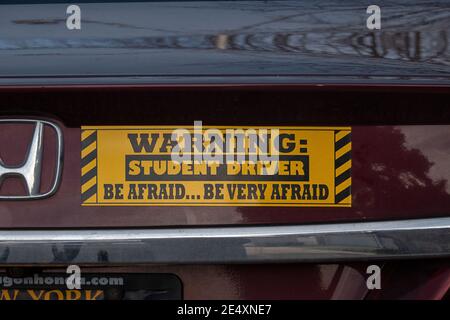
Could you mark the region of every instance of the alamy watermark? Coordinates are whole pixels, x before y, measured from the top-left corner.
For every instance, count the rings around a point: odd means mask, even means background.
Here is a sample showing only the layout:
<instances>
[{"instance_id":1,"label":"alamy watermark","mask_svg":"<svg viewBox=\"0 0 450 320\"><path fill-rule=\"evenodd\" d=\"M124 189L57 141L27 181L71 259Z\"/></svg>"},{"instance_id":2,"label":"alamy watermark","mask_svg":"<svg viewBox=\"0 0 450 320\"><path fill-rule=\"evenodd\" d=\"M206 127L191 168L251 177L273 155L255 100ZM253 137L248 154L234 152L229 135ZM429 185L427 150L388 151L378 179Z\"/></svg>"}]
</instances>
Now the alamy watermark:
<instances>
[{"instance_id":1,"label":"alamy watermark","mask_svg":"<svg viewBox=\"0 0 450 320\"><path fill-rule=\"evenodd\" d=\"M213 165L227 164L228 166L239 165L256 165L258 175L274 175L278 174L279 156L280 152L289 152L295 145L292 135L280 134L280 129L265 129L257 128L235 129L229 129L221 130L217 128L210 128L203 131L202 121L195 121L193 130L189 130L181 128L173 130L171 139L174 143L171 153L171 158L172 162L179 165L185 162Z\"/></svg>"},{"instance_id":2,"label":"alamy watermark","mask_svg":"<svg viewBox=\"0 0 450 320\"><path fill-rule=\"evenodd\" d=\"M369 276L366 281L366 285L369 290L380 289L381 289L381 268L377 265L371 265L367 267L366 272Z\"/></svg>"},{"instance_id":3,"label":"alamy watermark","mask_svg":"<svg viewBox=\"0 0 450 320\"><path fill-rule=\"evenodd\" d=\"M71 5L67 7L66 12L69 15L66 20L66 25L67 29L72 30L81 30L81 8L77 5Z\"/></svg>"}]
</instances>

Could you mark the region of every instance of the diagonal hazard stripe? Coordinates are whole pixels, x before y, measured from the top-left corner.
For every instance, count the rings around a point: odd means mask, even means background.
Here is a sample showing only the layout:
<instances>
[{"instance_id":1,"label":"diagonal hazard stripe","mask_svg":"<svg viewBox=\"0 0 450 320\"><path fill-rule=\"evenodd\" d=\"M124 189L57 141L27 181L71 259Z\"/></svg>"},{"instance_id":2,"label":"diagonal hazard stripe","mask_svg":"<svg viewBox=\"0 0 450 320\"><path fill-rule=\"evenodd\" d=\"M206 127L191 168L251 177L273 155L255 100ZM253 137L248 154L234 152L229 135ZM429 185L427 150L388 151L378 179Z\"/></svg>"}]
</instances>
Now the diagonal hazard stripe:
<instances>
[{"instance_id":1,"label":"diagonal hazard stripe","mask_svg":"<svg viewBox=\"0 0 450 320\"><path fill-rule=\"evenodd\" d=\"M96 186L96 178L94 178L96 177L92 178L83 184L82 183L81 192L84 193L93 186Z\"/></svg>"},{"instance_id":2,"label":"diagonal hazard stripe","mask_svg":"<svg viewBox=\"0 0 450 320\"><path fill-rule=\"evenodd\" d=\"M82 203L83 202L85 202L89 199L96 194L96 185L94 185L87 190L81 194Z\"/></svg>"},{"instance_id":3,"label":"diagonal hazard stripe","mask_svg":"<svg viewBox=\"0 0 450 320\"><path fill-rule=\"evenodd\" d=\"M351 202L351 195L348 195L348 196L341 200L340 201L339 203L344 204L350 204Z\"/></svg>"},{"instance_id":4,"label":"diagonal hazard stripe","mask_svg":"<svg viewBox=\"0 0 450 320\"><path fill-rule=\"evenodd\" d=\"M335 203L339 203L343 200L350 196L351 192L351 188L350 186L348 187L339 193L336 194L335 199Z\"/></svg>"},{"instance_id":5,"label":"diagonal hazard stripe","mask_svg":"<svg viewBox=\"0 0 450 320\"><path fill-rule=\"evenodd\" d=\"M97 188L97 130L83 130L81 136L81 197L83 202L90 200L96 201L96 198Z\"/></svg>"},{"instance_id":6,"label":"diagonal hazard stripe","mask_svg":"<svg viewBox=\"0 0 450 320\"><path fill-rule=\"evenodd\" d=\"M81 141L83 141L84 140L94 132L97 130L82 130L81 133Z\"/></svg>"},{"instance_id":7,"label":"diagonal hazard stripe","mask_svg":"<svg viewBox=\"0 0 450 320\"><path fill-rule=\"evenodd\" d=\"M338 158L345 154L346 153L350 151L351 151L352 146L351 142L347 144L338 150L337 150L335 154L336 158Z\"/></svg>"},{"instance_id":8,"label":"diagonal hazard stripe","mask_svg":"<svg viewBox=\"0 0 450 320\"><path fill-rule=\"evenodd\" d=\"M344 172L336 177L335 182L336 186L340 185L342 183L346 180L350 178L351 176L351 169L349 169Z\"/></svg>"},{"instance_id":9,"label":"diagonal hazard stripe","mask_svg":"<svg viewBox=\"0 0 450 320\"><path fill-rule=\"evenodd\" d=\"M95 140L94 142L93 142L85 148L81 150L81 157L83 158L87 156L89 154L94 150L97 148L97 144Z\"/></svg>"},{"instance_id":10,"label":"diagonal hazard stripe","mask_svg":"<svg viewBox=\"0 0 450 320\"><path fill-rule=\"evenodd\" d=\"M97 168L95 166L93 169L89 171L81 177L81 182L84 188L84 184L93 178L96 177L97 172Z\"/></svg>"},{"instance_id":11,"label":"diagonal hazard stripe","mask_svg":"<svg viewBox=\"0 0 450 320\"><path fill-rule=\"evenodd\" d=\"M90 163L92 160L96 159L97 155L97 151L96 149L91 152L91 153L87 155L83 158L82 158L81 162L81 166L83 167Z\"/></svg>"},{"instance_id":12,"label":"diagonal hazard stripe","mask_svg":"<svg viewBox=\"0 0 450 320\"><path fill-rule=\"evenodd\" d=\"M335 141L337 141L341 139L345 136L351 131L347 130L342 130L340 131L336 131L335 136Z\"/></svg>"},{"instance_id":13,"label":"diagonal hazard stripe","mask_svg":"<svg viewBox=\"0 0 450 320\"><path fill-rule=\"evenodd\" d=\"M336 138L335 146L335 150L337 151L346 145L351 142L351 134L349 131L347 135L346 135L342 138L338 140Z\"/></svg>"},{"instance_id":14,"label":"diagonal hazard stripe","mask_svg":"<svg viewBox=\"0 0 450 320\"><path fill-rule=\"evenodd\" d=\"M340 157L336 159L335 163L335 167L337 168L341 166L347 162L347 161L351 160L351 151L346 153Z\"/></svg>"},{"instance_id":15,"label":"diagonal hazard stripe","mask_svg":"<svg viewBox=\"0 0 450 320\"><path fill-rule=\"evenodd\" d=\"M348 161L346 162L342 165L340 167L336 168L336 177L340 175L346 171L351 168L351 161Z\"/></svg>"},{"instance_id":16,"label":"diagonal hazard stripe","mask_svg":"<svg viewBox=\"0 0 450 320\"><path fill-rule=\"evenodd\" d=\"M341 184L337 185L336 186L336 194L338 194L342 191L348 187L352 186L351 185L352 180L353 179L349 178L348 179L342 182Z\"/></svg>"},{"instance_id":17,"label":"diagonal hazard stripe","mask_svg":"<svg viewBox=\"0 0 450 320\"><path fill-rule=\"evenodd\" d=\"M82 201L82 204L96 203L96 192L93 193L93 194L89 196L86 200Z\"/></svg>"},{"instance_id":18,"label":"diagonal hazard stripe","mask_svg":"<svg viewBox=\"0 0 450 320\"><path fill-rule=\"evenodd\" d=\"M88 146L97 140L97 131L95 131L92 133L84 139L82 140L81 144L81 149L83 150Z\"/></svg>"},{"instance_id":19,"label":"diagonal hazard stripe","mask_svg":"<svg viewBox=\"0 0 450 320\"><path fill-rule=\"evenodd\" d=\"M351 131L345 130L335 131L335 203L338 203L351 205L351 184L352 180L351 167L351 154L352 148L351 135Z\"/></svg>"},{"instance_id":20,"label":"diagonal hazard stripe","mask_svg":"<svg viewBox=\"0 0 450 320\"><path fill-rule=\"evenodd\" d=\"M82 177L84 175L95 167L96 167L97 164L96 159L93 159L91 162L86 165L82 167L81 172Z\"/></svg>"}]
</instances>

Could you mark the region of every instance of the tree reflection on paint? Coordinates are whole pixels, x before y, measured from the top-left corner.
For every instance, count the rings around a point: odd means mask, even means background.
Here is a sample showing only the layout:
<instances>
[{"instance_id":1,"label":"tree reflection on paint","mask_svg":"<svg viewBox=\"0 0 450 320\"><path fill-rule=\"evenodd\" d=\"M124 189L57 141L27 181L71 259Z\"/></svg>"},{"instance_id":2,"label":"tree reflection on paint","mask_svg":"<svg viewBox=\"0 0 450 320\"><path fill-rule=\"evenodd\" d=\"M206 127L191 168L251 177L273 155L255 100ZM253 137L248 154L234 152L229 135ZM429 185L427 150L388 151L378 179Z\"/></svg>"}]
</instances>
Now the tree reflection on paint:
<instances>
[{"instance_id":1,"label":"tree reflection on paint","mask_svg":"<svg viewBox=\"0 0 450 320\"><path fill-rule=\"evenodd\" d=\"M358 186L353 188L354 206L384 208L388 210L404 210L427 206L427 211L437 213L444 208L450 208L450 196L446 190L446 180L433 180L428 174L433 164L419 149L410 149L405 146L405 136L397 127L364 127L365 135L371 137L370 145L367 143L353 152L353 170Z\"/></svg>"}]
</instances>

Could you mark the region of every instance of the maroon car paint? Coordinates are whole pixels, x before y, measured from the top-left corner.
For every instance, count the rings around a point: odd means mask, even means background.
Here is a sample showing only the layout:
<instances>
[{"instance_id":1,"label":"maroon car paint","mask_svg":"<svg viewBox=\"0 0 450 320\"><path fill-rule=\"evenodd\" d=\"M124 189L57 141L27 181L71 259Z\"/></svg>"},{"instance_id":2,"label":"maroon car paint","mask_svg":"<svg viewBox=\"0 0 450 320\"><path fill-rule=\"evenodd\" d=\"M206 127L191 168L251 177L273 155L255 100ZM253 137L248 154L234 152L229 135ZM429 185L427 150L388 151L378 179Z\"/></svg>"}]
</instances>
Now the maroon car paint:
<instances>
[{"instance_id":1,"label":"maroon car paint","mask_svg":"<svg viewBox=\"0 0 450 320\"><path fill-rule=\"evenodd\" d=\"M47 95L25 90L20 96L10 92L3 93L3 115L11 118L22 113L55 121L62 127L64 136L64 169L60 188L55 195L45 200L5 202L0 205L0 228L150 227L159 226L313 223L328 222L417 218L446 216L450 207L450 196L447 184L450 176L447 166L450 152L450 126L445 125L448 115L441 112L449 104L447 91L426 90L408 94L400 89L390 94L386 88L372 88L375 93L354 91L348 88L340 92L329 88L320 90L303 87L297 90L268 90L271 95L284 95L287 101L263 100L257 87L251 90L183 90L176 92L144 90L136 92L125 90L122 94L115 90L86 93L82 99L71 100L73 91L48 92L54 100ZM353 132L352 171L353 203L352 208L223 207L80 207L80 126L86 124L154 124L191 125L194 120L203 120L206 125L351 125ZM14 144L9 143L12 135L1 135L2 151L9 165L21 164L31 134L31 130L19 130L14 135ZM403 125L388 125L400 114L408 112L408 108L416 112L415 121L403 121ZM220 103L214 116L206 112L216 92L220 96L231 95ZM419 99L429 98L428 118L420 118ZM369 112L379 112L372 117L379 119L376 126L363 123ZM263 112L272 110L272 117L252 117L258 108ZM2 191L18 187L6 182ZM53 164L48 160L43 166L50 172ZM293 109L297 99L303 102ZM105 102L111 102L108 113ZM118 102L113 102L111 97L118 97ZM357 100L348 100L352 94ZM234 115L240 109L240 118ZM75 107L78 112L70 116ZM190 98L182 103L181 98ZM174 108L168 110L170 102ZM333 102L326 109L325 104ZM126 113L120 106L126 106Z\"/></svg>"},{"instance_id":2,"label":"maroon car paint","mask_svg":"<svg viewBox=\"0 0 450 320\"><path fill-rule=\"evenodd\" d=\"M368 263L314 264L218 265L168 265L109 267L83 267L84 272L91 273L105 272L110 273L132 272L143 273L169 273L176 274L183 283L183 298L188 300L229 299L244 299L285 300L304 299L312 300L321 299L343 300L382 299L430 299L437 300L449 298L450 280L450 266L448 260L418 260L405 262L382 262L376 263L382 268L381 285L381 290L368 290L366 284ZM57 268L49 269L42 268L43 272L65 272Z\"/></svg>"},{"instance_id":3,"label":"maroon car paint","mask_svg":"<svg viewBox=\"0 0 450 320\"><path fill-rule=\"evenodd\" d=\"M299 21L271 18L285 15L283 6L270 10L252 10L250 4L227 4L233 18L248 12L262 14L270 23L257 25L257 29L232 30L233 51L212 47L205 51L205 41L197 41L197 33L206 34L207 44L214 41L223 28L214 19L194 20L190 13L201 9L193 6L172 29L187 37L188 48L167 46L177 40L172 31L146 37L150 30L164 26L172 15L161 16L159 11L150 10L143 20L132 21L145 33L143 40L156 46L133 47L133 40L139 32L121 23L125 11L131 16L140 9L130 4L108 9L103 17L92 17L83 35L64 30L63 21L54 20L51 13L39 13L40 6L30 7L26 15L21 8L1 9L8 18L6 26L21 36L7 39L1 58L0 117L39 117L55 121L63 127L65 142L64 172L61 186L55 196L41 201L17 202L0 202L0 228L70 228L196 225L284 224L341 221L356 221L449 216L450 93L448 85L448 20L442 10L446 4L443 0L424 4L413 4L383 11L395 19L376 32L368 32L357 23L350 25L344 17L338 26L324 19ZM80 125L142 124L191 125L195 119L213 125L349 125L353 127L353 207L349 209L329 208L228 208L80 207ZM365 285L367 263L246 265L165 265L88 268L84 271L125 272L170 272L178 275L183 282L185 299L378 299L406 298L449 299L450 268L448 259L378 263L382 268L382 290L368 291ZM31 131L17 128L16 132L6 136L0 131L0 157L11 163L21 163ZM334 13L337 3L328 7L299 0L286 14L298 9L305 17ZM308 36L315 46L287 48L284 41L299 32ZM354 19L365 18L363 6L344 6L340 16ZM246 46L264 32L276 41L257 46ZM14 193L20 188L20 182L12 180L4 183L1 192ZM21 44L38 37L44 40L37 50ZM93 36L100 39L100 52L88 46ZM350 33L350 41L342 41L342 30ZM119 48L103 31L117 37ZM47 157L44 169L51 171L53 165ZM229 81L235 84L209 85L207 81L216 83ZM69 45L59 38L76 38ZM316 36L326 34L329 44ZM380 85L376 83L402 83L404 85ZM168 81L171 85L158 85L157 81ZM249 24L242 18L238 26ZM301 82L318 85L294 85ZM266 81L266 85L251 84Z\"/></svg>"},{"instance_id":4,"label":"maroon car paint","mask_svg":"<svg viewBox=\"0 0 450 320\"><path fill-rule=\"evenodd\" d=\"M64 169L62 184L56 195L46 200L29 202L3 202L0 208L0 224L1 228L122 227L133 226L279 224L342 221L353 221L446 216L450 207L447 183L450 176L447 167L450 148L448 90L440 88L377 87L296 86L281 88L264 86L179 88L175 90L151 86L139 88L3 88L1 94L2 115L7 118L15 116L44 118L57 122L63 129L65 144ZM187 125L202 117L212 124L232 124L289 125L353 125L353 207L349 209L329 208L223 208L123 207L80 207L80 124L133 124L176 123ZM382 290L368 291L365 285L367 263L336 264L190 265L128 266L104 268L82 268L87 271L124 272L169 272L178 275L184 284L184 298L191 299L447 299L450 285L448 260L379 262L382 267ZM2 149L0 154L7 163L20 163L23 158L32 129L23 127L10 127L8 135L0 134ZM278 104L271 119L251 118L255 109L266 111ZM16 192L21 185L13 180L5 183L1 191ZM44 159L45 169L51 172L53 165L51 156ZM46 148L53 148L53 137L46 131ZM213 115L205 112L212 103L218 106ZM165 112L171 104L177 112L171 115ZM286 100L275 100L270 96L287 96ZM291 107L299 98L302 102L297 109ZM186 113L185 105L191 105L190 114ZM421 108L421 101L427 101L427 108ZM123 113L122 105L127 105L127 112Z\"/></svg>"}]
</instances>

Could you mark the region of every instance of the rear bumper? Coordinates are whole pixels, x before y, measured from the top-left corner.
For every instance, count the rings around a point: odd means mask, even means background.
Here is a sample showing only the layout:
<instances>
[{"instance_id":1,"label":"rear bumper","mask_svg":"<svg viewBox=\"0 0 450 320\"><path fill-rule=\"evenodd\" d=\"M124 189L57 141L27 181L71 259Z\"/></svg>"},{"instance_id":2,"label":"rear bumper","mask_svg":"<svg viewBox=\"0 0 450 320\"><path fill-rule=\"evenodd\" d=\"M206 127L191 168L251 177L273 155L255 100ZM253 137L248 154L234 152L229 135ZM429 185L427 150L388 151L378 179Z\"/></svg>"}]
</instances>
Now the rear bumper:
<instances>
[{"instance_id":1,"label":"rear bumper","mask_svg":"<svg viewBox=\"0 0 450 320\"><path fill-rule=\"evenodd\" d=\"M79 264L106 265L168 263L184 264L193 263L263 263L340 261L446 257L450 256L450 218L435 218L431 219L400 220L394 221L285 226L202 228L136 229L59 230L44 230L34 231L28 230L0 231L0 265L46 265Z\"/></svg>"}]
</instances>

